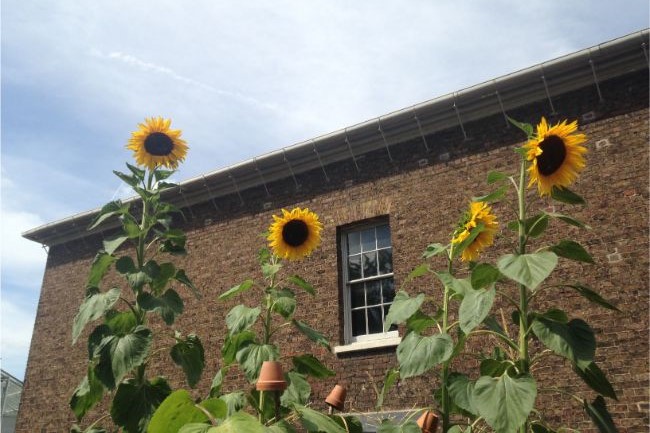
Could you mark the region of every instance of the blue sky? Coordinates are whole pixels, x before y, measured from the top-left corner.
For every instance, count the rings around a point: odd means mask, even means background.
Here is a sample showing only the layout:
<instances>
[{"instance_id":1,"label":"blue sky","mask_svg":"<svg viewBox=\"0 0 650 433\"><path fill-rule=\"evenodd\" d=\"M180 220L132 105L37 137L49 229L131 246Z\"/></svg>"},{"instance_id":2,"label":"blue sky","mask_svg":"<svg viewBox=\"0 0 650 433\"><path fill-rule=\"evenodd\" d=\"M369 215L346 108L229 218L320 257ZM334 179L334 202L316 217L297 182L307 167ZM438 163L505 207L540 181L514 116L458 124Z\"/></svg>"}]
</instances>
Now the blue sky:
<instances>
[{"instance_id":1,"label":"blue sky","mask_svg":"<svg viewBox=\"0 0 650 433\"><path fill-rule=\"evenodd\" d=\"M50 1L2 0L1 224L2 238L0 357L2 368L19 378L23 378L46 256L41 246L20 237L22 231L103 205L123 190L112 169L121 169L132 156L123 148L131 132L145 117L160 115L174 119L171 126L182 129L191 150L176 179L183 180L283 147L646 28L649 15L647 0L626 0L615 4L605 0L531 1L510 0L472 1L379 0L251 1L246 2L142 0Z\"/></svg>"}]
</instances>

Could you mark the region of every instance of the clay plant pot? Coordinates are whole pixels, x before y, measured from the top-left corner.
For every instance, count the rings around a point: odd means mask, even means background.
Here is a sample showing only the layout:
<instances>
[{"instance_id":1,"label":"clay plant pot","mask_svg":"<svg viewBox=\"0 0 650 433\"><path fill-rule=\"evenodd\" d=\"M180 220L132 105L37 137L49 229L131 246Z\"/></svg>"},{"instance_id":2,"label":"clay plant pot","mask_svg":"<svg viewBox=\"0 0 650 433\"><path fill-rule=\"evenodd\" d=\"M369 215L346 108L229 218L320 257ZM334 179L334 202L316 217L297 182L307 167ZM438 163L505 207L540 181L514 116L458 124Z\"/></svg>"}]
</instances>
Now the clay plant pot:
<instances>
[{"instance_id":1,"label":"clay plant pot","mask_svg":"<svg viewBox=\"0 0 650 433\"><path fill-rule=\"evenodd\" d=\"M346 394L346 390L343 386L339 385L335 385L335 386L327 397L325 401L328 405L340 411L343 411Z\"/></svg>"},{"instance_id":2,"label":"clay plant pot","mask_svg":"<svg viewBox=\"0 0 650 433\"><path fill-rule=\"evenodd\" d=\"M287 384L284 378L281 363L277 361L264 361L260 371L260 374L255 388L259 391L281 391L287 389Z\"/></svg>"},{"instance_id":3,"label":"clay plant pot","mask_svg":"<svg viewBox=\"0 0 650 433\"><path fill-rule=\"evenodd\" d=\"M417 421L417 425L422 429L422 433L435 433L438 425L438 416L434 412L430 411L424 411L420 417Z\"/></svg>"}]
</instances>

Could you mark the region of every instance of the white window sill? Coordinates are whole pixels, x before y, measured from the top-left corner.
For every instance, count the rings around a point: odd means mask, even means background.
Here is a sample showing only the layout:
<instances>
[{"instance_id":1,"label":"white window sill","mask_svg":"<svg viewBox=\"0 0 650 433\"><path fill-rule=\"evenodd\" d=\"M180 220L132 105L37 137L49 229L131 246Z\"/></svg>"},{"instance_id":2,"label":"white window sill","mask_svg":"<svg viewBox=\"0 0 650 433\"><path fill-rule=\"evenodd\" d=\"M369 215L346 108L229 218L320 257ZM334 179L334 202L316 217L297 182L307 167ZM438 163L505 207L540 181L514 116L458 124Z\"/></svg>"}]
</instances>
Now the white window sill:
<instances>
[{"instance_id":1,"label":"white window sill","mask_svg":"<svg viewBox=\"0 0 650 433\"><path fill-rule=\"evenodd\" d=\"M393 337L377 339L368 341L356 342L345 345L337 346L333 348L334 353L338 354L359 351L381 348L389 347L393 347L399 345L401 341L401 337L397 336L398 337Z\"/></svg>"}]
</instances>

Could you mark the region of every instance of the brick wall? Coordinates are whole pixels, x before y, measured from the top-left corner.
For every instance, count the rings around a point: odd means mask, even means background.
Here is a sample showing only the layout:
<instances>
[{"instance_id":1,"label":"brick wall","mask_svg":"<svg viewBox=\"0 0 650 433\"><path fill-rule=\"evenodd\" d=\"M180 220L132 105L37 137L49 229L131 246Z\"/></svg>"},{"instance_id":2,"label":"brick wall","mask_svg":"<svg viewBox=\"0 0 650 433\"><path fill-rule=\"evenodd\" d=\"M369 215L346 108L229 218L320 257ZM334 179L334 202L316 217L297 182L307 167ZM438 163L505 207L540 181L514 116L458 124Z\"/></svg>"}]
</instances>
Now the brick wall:
<instances>
[{"instance_id":1,"label":"brick wall","mask_svg":"<svg viewBox=\"0 0 650 433\"><path fill-rule=\"evenodd\" d=\"M392 163L383 149L358 157L359 172L351 161L325 167L331 181L327 182L320 169L296 176L301 187L297 190L292 179L268 185L270 197L263 188L242 191L243 206L236 195L186 209L187 222L179 222L187 230L189 255L180 262L203 293L203 300L195 300L190 293L180 288L187 309L174 326L185 333L196 332L203 341L208 362L195 396L205 396L219 365L219 354L225 328L224 314L241 299L221 304L215 301L218 294L251 276L259 277L255 255L264 242L258 237L281 207L305 206L317 212L325 225L322 246L308 260L288 265L288 271L298 273L314 284L318 291L316 300L300 293L297 317L325 333L334 345L341 344L343 323L337 247L337 227L380 215L388 215L392 232L395 277L397 286L419 261L420 254L429 242L446 241L457 219L471 197L490 191L483 180L490 169L514 171L517 157L512 149L523 136L505 125L502 115L465 125L469 137L466 141L459 129L451 129L426 137L431 151L427 152L419 139L391 147ZM619 306L621 313L600 309L572 293L561 290L539 298L539 303L562 307L589 322L598 336L597 362L610 377L620 401L607 403L621 432L639 432L648 430L648 99L648 70L600 84L604 101L599 101L594 88L588 88L554 99L557 116L549 116L547 101L538 102L509 114L515 118L533 123L543 114L554 119L579 118L590 111L596 117L580 126L589 137L586 169L574 188L589 201L588 207L566 210L595 228L591 232L575 231L570 235L587 247L596 261L595 265L562 264L557 279L582 280ZM64 432L75 419L68 407L69 398L83 376L86 363L85 334L71 347L71 323L84 294L86 274L101 239L93 237L50 248L33 336L17 428L17 432ZM393 348L335 356L288 332L278 337L287 344L282 353L313 352L338 373L335 379L312 383L314 406L323 408L322 400L336 382L348 387L346 410L371 411L375 400L372 383L380 385L385 371L396 363ZM402 381L387 398L385 409L399 409L431 405L432 376ZM538 399L551 413L554 420L584 431L594 431L579 406L545 392ZM554 359L537 370L544 383L590 394L564 362ZM168 376L173 387L183 386L183 376L164 353L154 360L151 370ZM439 288L432 280L407 288L439 296ZM500 237L488 258L510 247L510 237ZM506 201L493 206L502 222L508 221ZM567 228L552 225L549 237L558 241ZM471 367L477 362L465 355L454 368ZM475 351L492 342L474 340L469 347ZM155 347L165 346L170 340L169 331ZM271 202L271 210L263 210L264 202Z\"/></svg>"}]
</instances>

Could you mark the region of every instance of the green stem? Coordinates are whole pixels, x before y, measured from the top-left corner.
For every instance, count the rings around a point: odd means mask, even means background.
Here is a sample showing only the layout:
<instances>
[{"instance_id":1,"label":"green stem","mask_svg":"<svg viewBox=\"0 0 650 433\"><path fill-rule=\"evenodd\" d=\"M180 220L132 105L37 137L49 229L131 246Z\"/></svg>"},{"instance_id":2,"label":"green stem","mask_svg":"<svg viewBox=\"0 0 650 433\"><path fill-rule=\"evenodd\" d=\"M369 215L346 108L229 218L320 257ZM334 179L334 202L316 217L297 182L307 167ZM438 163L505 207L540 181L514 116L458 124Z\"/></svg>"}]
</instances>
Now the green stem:
<instances>
[{"instance_id":1,"label":"green stem","mask_svg":"<svg viewBox=\"0 0 650 433\"><path fill-rule=\"evenodd\" d=\"M529 374L530 365L527 330L528 330L528 291L525 285L519 284L519 351L518 362L521 374ZM520 255L526 254L526 249L527 237L524 224L526 220L526 209L525 202L526 194L525 181L526 161L522 156L520 167L520 174L519 185L517 190L518 196L518 209L519 213L518 236L519 240L518 251ZM519 429L520 433L526 433L528 430L528 420Z\"/></svg>"},{"instance_id":2,"label":"green stem","mask_svg":"<svg viewBox=\"0 0 650 433\"><path fill-rule=\"evenodd\" d=\"M441 382L441 401L442 423L442 432L445 433L450 429L450 409L451 407L448 386L448 382L449 370L451 359L450 359L442 363ZM448 313L449 297L449 289L445 284L443 298L443 308L442 327L443 333L447 334L448 329L449 311ZM453 269L453 245L449 252L448 261L448 272L451 276Z\"/></svg>"}]
</instances>

